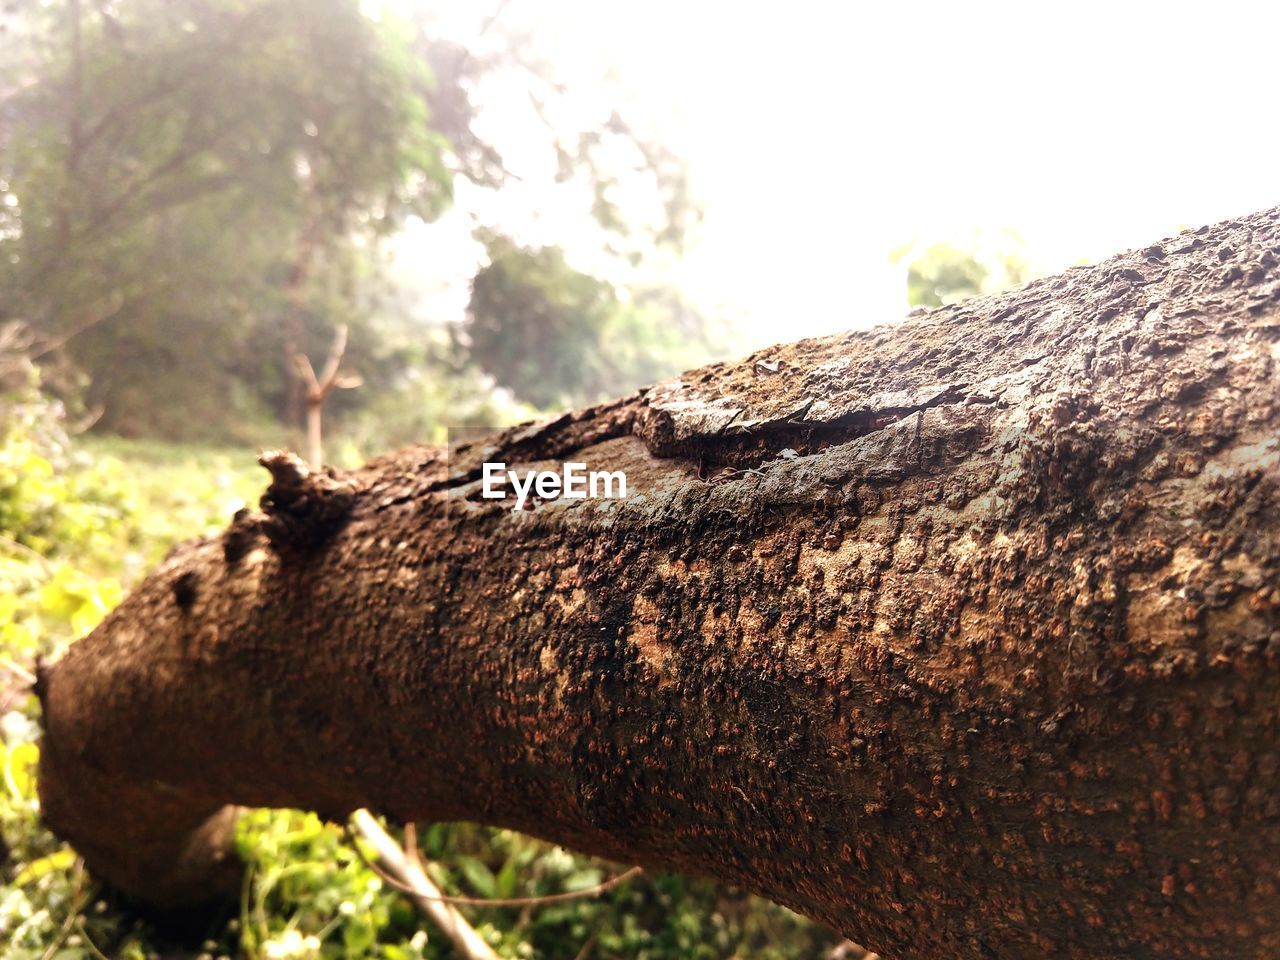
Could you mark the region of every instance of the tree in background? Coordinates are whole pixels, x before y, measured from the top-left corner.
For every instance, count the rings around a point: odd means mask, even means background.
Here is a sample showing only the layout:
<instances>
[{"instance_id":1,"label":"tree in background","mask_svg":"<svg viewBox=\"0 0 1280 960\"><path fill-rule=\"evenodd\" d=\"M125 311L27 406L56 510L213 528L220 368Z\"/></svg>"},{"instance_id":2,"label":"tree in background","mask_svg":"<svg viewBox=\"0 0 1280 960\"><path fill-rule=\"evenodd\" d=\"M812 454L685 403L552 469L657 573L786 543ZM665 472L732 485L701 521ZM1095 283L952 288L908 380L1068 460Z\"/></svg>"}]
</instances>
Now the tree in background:
<instances>
[{"instance_id":1,"label":"tree in background","mask_svg":"<svg viewBox=\"0 0 1280 960\"><path fill-rule=\"evenodd\" d=\"M204 3L139 0L115 8L69 0L24 10L26 39L6 78L10 92L3 135L6 201L0 268L9 297L0 311L22 317L51 339L67 338L69 354L93 376L92 397L106 403L106 424L122 429L171 431L199 423L198 408L260 365L270 330L289 352L301 347L304 309L323 296L331 309L351 300L332 285L351 287L361 243L392 231L407 215L434 217L450 198L444 139L429 127L417 89L427 76L411 55L404 31L389 21L374 23L345 0ZM256 384L257 400L269 403L290 390L289 367L281 364ZM155 402L171 405L176 424L156 417ZM307 285L311 273L324 273L327 284ZM137 370L161 373L140 383Z\"/></svg>"},{"instance_id":2,"label":"tree in background","mask_svg":"<svg viewBox=\"0 0 1280 960\"><path fill-rule=\"evenodd\" d=\"M562 180L582 179L595 194L591 214L618 243L615 254L635 260L656 243L676 244L693 215L682 165L669 152L643 141L616 111L577 127L560 119L555 103L565 95L528 31L490 23L472 48L450 39L430 6L402 18L349 0L134 0L114 6L57 0L17 6L5 32L10 54L0 71L0 193L0 319L23 319L90 378L86 397L104 408L102 427L120 432L189 438L234 435L236 421L296 423L299 397L291 357L324 348L336 323L353 329L350 360L372 386L342 400L337 411L378 401L378 392L418 380L439 351L406 349L422 332L421 317L387 317L395 301L383 269L383 241L413 217L430 223L453 201L455 177L498 190L511 178L500 149L478 132L476 91L494 76L523 89L547 124ZM625 166L637 167L660 216L630 218L619 201L618 142L631 144ZM453 358L427 378L435 384L457 374ZM484 381L469 372L460 382L482 390Z\"/></svg>"},{"instance_id":3,"label":"tree in background","mask_svg":"<svg viewBox=\"0 0 1280 960\"><path fill-rule=\"evenodd\" d=\"M610 284L571 267L559 248L528 249L500 235L490 235L485 243L489 261L475 276L463 334L471 355L480 368L522 401L543 409L596 401L675 372L683 359L704 360L714 353L706 321L670 288L648 288L626 296Z\"/></svg>"}]
</instances>

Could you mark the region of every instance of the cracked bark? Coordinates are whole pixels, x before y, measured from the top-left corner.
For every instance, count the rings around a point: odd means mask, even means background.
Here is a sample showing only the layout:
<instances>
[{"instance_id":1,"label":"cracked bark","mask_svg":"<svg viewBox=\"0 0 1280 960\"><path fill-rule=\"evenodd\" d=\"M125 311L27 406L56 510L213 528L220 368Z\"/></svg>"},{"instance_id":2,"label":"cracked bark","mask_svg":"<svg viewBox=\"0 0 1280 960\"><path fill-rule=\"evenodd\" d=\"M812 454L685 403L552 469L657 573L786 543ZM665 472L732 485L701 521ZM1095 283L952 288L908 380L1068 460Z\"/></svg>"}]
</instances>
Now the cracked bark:
<instances>
[{"instance_id":1,"label":"cracked bark","mask_svg":"<svg viewBox=\"0 0 1280 960\"><path fill-rule=\"evenodd\" d=\"M444 452L423 447L392 454L349 474L318 473L277 455L262 510L238 517L224 536L181 546L92 634L39 674L46 729L40 775L45 817L101 877L153 902L179 905L211 894L236 870L222 855L230 804L309 807L335 819L363 806L406 820L476 820L510 827L645 868L706 874L774 898L889 957L1274 957L1280 950L1280 310L1280 209L1190 233L1005 294L912 315L902 324L784 346L691 373L632 397ZM478 497L483 460L550 469L565 458L628 474L630 501L543 501L523 513Z\"/></svg>"}]
</instances>

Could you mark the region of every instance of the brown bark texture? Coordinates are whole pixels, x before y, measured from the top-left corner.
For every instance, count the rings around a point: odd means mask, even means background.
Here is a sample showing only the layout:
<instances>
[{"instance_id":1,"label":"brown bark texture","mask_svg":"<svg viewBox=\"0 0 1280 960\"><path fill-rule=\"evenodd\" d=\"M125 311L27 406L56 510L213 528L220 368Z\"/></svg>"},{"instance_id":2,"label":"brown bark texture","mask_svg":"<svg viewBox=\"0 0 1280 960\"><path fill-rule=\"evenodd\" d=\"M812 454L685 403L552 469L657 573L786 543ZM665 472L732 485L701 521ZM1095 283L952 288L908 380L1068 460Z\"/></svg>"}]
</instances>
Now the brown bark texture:
<instances>
[{"instance_id":1,"label":"brown bark texture","mask_svg":"<svg viewBox=\"0 0 1280 960\"><path fill-rule=\"evenodd\" d=\"M239 515L223 536L182 545L93 633L39 673L46 728L40 783L46 818L104 880L161 904L205 897L234 870L220 847L234 804L305 807L337 819L362 806L405 820L469 820L506 826L631 864L711 876L775 899L892 958L1275 958L1280 951L1280 209L1192 232L1004 294L914 314L894 325L786 345L694 372L618 401L445 450L409 448L349 473L311 471L283 454L264 458L274 478L258 510ZM480 496L482 461L551 469L567 459L628 474L628 499L540 500L524 511Z\"/></svg>"}]
</instances>

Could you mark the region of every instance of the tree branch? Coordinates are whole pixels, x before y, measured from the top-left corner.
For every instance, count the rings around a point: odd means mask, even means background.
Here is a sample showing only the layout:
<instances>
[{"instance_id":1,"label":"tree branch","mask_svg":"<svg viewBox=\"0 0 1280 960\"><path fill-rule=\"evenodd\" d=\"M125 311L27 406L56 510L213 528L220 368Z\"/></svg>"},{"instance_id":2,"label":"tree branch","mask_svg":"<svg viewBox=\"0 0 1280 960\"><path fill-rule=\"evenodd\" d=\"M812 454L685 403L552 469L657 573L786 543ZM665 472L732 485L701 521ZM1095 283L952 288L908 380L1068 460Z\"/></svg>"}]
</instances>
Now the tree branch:
<instances>
[{"instance_id":1,"label":"tree branch","mask_svg":"<svg viewBox=\"0 0 1280 960\"><path fill-rule=\"evenodd\" d=\"M335 333L334 341L319 378L315 373L310 360L303 354L294 354L294 365L306 388L308 461L313 470L323 467L322 434L322 415L324 402L333 389L352 389L361 386L364 380L357 375L340 376L339 372L347 341L348 331L346 325L339 325Z\"/></svg>"},{"instance_id":2,"label":"tree branch","mask_svg":"<svg viewBox=\"0 0 1280 960\"><path fill-rule=\"evenodd\" d=\"M345 473L264 455L273 478L258 511L240 515L222 536L181 545L93 633L37 672L45 728L39 782L44 816L98 877L158 904L182 904L240 884L229 841L236 805L305 807L336 821L366 807L402 822L470 820L516 829L618 862L711 876L776 900L885 955L977 960L1274 958L1280 951L1280 812L1274 793L1280 737L1280 209L1181 236L1003 294L913 314L900 324L772 348L603 405L445 450L406 449ZM484 463L539 470L567 460L628 476L626 498L534 499L522 510L483 496Z\"/></svg>"}]
</instances>

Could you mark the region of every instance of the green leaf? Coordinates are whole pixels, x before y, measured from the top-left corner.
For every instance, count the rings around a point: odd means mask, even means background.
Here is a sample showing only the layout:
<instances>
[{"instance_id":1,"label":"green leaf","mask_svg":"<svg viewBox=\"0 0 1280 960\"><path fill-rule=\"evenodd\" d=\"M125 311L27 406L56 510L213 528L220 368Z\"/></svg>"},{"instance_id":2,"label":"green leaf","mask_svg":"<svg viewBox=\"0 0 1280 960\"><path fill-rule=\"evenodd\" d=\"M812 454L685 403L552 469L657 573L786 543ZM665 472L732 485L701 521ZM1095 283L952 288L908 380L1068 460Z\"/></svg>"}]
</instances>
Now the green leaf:
<instances>
[{"instance_id":1,"label":"green leaf","mask_svg":"<svg viewBox=\"0 0 1280 960\"><path fill-rule=\"evenodd\" d=\"M603 873L598 869L590 868L576 870L569 874L564 881L565 890L571 892L585 889L596 886L603 881Z\"/></svg>"},{"instance_id":2,"label":"green leaf","mask_svg":"<svg viewBox=\"0 0 1280 960\"><path fill-rule=\"evenodd\" d=\"M497 884L495 876L489 868L479 860L473 857L460 857L456 863L470 886L478 895L489 898L497 897Z\"/></svg>"},{"instance_id":3,"label":"green leaf","mask_svg":"<svg viewBox=\"0 0 1280 960\"><path fill-rule=\"evenodd\" d=\"M516 895L518 890L521 872L518 856L513 853L505 862L496 877L496 896L503 898L510 898Z\"/></svg>"},{"instance_id":4,"label":"green leaf","mask_svg":"<svg viewBox=\"0 0 1280 960\"><path fill-rule=\"evenodd\" d=\"M14 879L14 885L20 887L31 883L51 873L70 870L75 863L76 855L69 847L64 847L55 852L27 864Z\"/></svg>"}]
</instances>

